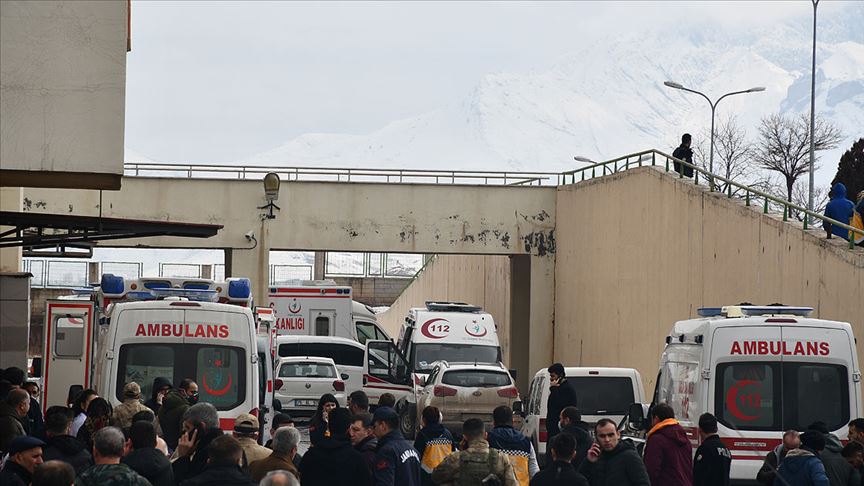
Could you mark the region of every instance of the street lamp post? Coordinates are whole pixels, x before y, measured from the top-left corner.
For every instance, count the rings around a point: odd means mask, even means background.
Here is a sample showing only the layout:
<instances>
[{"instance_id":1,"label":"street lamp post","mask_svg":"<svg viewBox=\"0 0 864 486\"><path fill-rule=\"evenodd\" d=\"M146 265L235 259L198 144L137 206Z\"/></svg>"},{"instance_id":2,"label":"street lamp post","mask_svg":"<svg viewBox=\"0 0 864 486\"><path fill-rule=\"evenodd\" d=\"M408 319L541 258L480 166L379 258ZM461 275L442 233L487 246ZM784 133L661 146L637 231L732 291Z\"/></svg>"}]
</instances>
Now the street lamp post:
<instances>
[{"instance_id":1,"label":"street lamp post","mask_svg":"<svg viewBox=\"0 0 864 486\"><path fill-rule=\"evenodd\" d=\"M811 0L813 5L813 32L812 55L811 78L811 95L810 128L809 178L808 199L808 210L812 212L814 209L814 157L815 115L815 71L816 65L815 61L816 53L816 31L817 9L819 0ZM812 218L808 215L804 216L809 219L812 225Z\"/></svg>"},{"instance_id":2,"label":"street lamp post","mask_svg":"<svg viewBox=\"0 0 864 486\"><path fill-rule=\"evenodd\" d=\"M711 123L709 161L709 173L713 175L714 132L716 108L720 101L727 97L734 95L765 91L766 87L755 87L745 90L730 92L723 95L713 102L712 102L708 96L701 92L685 87L679 83L671 81L665 81L664 85L671 88L678 89L697 94L703 97L709 104L711 108ZM709 176L710 187L714 188L713 177Z\"/></svg>"}]
</instances>

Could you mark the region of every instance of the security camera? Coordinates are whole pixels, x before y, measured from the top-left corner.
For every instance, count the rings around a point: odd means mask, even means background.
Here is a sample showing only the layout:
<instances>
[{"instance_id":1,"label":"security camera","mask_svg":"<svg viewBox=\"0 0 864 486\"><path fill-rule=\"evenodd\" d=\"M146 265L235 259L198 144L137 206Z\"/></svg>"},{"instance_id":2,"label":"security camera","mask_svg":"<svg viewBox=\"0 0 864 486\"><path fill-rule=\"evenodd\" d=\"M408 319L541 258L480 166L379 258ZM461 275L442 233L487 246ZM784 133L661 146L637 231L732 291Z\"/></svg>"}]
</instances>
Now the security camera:
<instances>
[{"instance_id":1,"label":"security camera","mask_svg":"<svg viewBox=\"0 0 864 486\"><path fill-rule=\"evenodd\" d=\"M245 238L249 241L251 241L255 238L254 233L253 231L250 231L244 234Z\"/></svg>"}]
</instances>

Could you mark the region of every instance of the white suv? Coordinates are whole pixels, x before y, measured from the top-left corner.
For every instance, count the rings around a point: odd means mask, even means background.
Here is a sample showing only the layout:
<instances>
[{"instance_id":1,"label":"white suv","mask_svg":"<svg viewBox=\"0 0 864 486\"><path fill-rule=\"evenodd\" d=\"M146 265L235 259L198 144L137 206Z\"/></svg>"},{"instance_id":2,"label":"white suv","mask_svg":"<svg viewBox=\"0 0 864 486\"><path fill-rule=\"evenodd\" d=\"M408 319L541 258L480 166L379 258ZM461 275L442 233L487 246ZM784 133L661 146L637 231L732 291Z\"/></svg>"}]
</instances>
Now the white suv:
<instances>
[{"instance_id":1,"label":"white suv","mask_svg":"<svg viewBox=\"0 0 864 486\"><path fill-rule=\"evenodd\" d=\"M347 398L345 392L345 384L346 374L340 374L333 359L321 357L290 357L279 359L276 369L275 390L275 397L281 401L283 410L296 417L311 417L317 409L318 401L322 395L329 393L334 395L340 406L347 406Z\"/></svg>"}]
</instances>

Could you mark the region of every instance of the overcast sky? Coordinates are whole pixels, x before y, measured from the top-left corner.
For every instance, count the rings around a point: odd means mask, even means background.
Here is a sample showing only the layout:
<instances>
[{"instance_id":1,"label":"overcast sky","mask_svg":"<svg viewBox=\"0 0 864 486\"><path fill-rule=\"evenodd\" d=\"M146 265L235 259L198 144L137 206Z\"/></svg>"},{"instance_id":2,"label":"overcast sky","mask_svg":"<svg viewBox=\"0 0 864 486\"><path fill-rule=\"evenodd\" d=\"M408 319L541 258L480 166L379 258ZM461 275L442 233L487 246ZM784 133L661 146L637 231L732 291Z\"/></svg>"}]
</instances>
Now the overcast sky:
<instances>
[{"instance_id":1,"label":"overcast sky","mask_svg":"<svg viewBox=\"0 0 864 486\"><path fill-rule=\"evenodd\" d=\"M579 45L610 31L633 32L660 24L672 29L684 21L729 26L751 23L767 26L790 17L808 18L812 10L810 0L782 2L524 2L284 2L172 2L132 1L132 50L128 56L126 120L126 147L161 162L206 164L230 162L273 148L299 135L314 132L366 134L390 122L459 101L485 73L545 70ZM820 16L844 6L844 2L821 1Z\"/></svg>"}]
</instances>

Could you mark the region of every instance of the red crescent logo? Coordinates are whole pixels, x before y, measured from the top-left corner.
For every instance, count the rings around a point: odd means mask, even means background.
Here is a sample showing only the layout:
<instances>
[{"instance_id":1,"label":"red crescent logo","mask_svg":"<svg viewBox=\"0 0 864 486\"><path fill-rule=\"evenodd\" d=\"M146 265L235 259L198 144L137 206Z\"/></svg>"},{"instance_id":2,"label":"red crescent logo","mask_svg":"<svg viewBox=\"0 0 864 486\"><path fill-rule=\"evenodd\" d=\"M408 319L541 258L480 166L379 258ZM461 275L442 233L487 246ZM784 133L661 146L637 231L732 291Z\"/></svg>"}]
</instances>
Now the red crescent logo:
<instances>
[{"instance_id":1,"label":"red crescent logo","mask_svg":"<svg viewBox=\"0 0 864 486\"><path fill-rule=\"evenodd\" d=\"M752 421L758 419L759 415L748 415L742 412L738 406L737 401L739 395L740 389L758 383L753 380L740 380L728 389L726 396L726 406L727 408L733 416L742 421Z\"/></svg>"},{"instance_id":2,"label":"red crescent logo","mask_svg":"<svg viewBox=\"0 0 864 486\"><path fill-rule=\"evenodd\" d=\"M474 323L473 329L469 328L469 324L466 324L465 329L466 333L474 337L482 337L486 336L488 331L483 325Z\"/></svg>"},{"instance_id":3,"label":"red crescent logo","mask_svg":"<svg viewBox=\"0 0 864 486\"><path fill-rule=\"evenodd\" d=\"M293 299L289 305L288 309L290 313L299 313L302 307L300 303L298 303L296 299L297 298Z\"/></svg>"},{"instance_id":4,"label":"red crescent logo","mask_svg":"<svg viewBox=\"0 0 864 486\"><path fill-rule=\"evenodd\" d=\"M225 395L228 391L232 384L232 377L230 374L226 386L221 389L217 390L211 389L208 385L206 379L206 374L202 376L202 386L206 392L210 395L216 396L220 396Z\"/></svg>"},{"instance_id":5,"label":"red crescent logo","mask_svg":"<svg viewBox=\"0 0 864 486\"><path fill-rule=\"evenodd\" d=\"M443 318L436 318L426 321L421 327L421 333L428 338L433 339L441 339L447 336L450 331L450 322Z\"/></svg>"}]
</instances>

